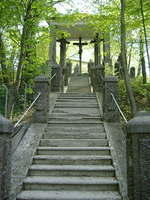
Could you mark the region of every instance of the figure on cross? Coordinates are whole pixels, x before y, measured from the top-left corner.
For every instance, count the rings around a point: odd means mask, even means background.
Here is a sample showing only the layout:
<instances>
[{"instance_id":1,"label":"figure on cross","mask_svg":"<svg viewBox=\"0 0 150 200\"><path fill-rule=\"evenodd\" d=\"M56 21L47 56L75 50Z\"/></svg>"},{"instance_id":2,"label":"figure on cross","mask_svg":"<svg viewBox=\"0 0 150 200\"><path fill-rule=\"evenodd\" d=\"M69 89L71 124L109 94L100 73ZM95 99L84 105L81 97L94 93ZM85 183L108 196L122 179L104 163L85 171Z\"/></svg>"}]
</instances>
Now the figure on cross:
<instances>
[{"instance_id":1,"label":"figure on cross","mask_svg":"<svg viewBox=\"0 0 150 200\"><path fill-rule=\"evenodd\" d=\"M79 46L79 63L80 75L82 71L82 58L83 48L81 48L85 45L89 45L87 44L89 43L85 42L83 44L82 39L83 38L79 37L79 42L77 43L73 43L73 45L75 45Z\"/></svg>"}]
</instances>

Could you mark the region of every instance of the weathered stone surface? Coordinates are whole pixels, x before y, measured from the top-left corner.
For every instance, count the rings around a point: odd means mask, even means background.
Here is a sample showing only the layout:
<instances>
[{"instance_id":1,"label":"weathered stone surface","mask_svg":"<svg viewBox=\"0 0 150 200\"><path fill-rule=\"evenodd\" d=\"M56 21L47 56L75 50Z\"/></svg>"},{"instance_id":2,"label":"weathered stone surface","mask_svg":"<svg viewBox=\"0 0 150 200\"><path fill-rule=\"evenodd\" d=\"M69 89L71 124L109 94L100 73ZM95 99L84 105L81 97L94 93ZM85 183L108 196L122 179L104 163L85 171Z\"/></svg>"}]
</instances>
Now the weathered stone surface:
<instances>
[{"instance_id":1,"label":"weathered stone surface","mask_svg":"<svg viewBox=\"0 0 150 200\"><path fill-rule=\"evenodd\" d=\"M10 186L11 168L11 137L13 130L14 127L12 123L11 122L0 115L0 199L8 199L10 191Z\"/></svg>"},{"instance_id":2,"label":"weathered stone surface","mask_svg":"<svg viewBox=\"0 0 150 200\"><path fill-rule=\"evenodd\" d=\"M39 98L36 102L35 107L36 110L33 117L34 118L34 122L39 123L44 123L48 120L47 119L49 108L49 97L50 85L49 80L45 75L41 75L35 78L35 91L36 89L37 93L40 93L40 97Z\"/></svg>"},{"instance_id":3,"label":"weathered stone surface","mask_svg":"<svg viewBox=\"0 0 150 200\"><path fill-rule=\"evenodd\" d=\"M46 126L46 124L36 123L34 124L32 124L19 144L16 150L15 150L12 155L12 159L11 182L11 189L10 200L15 200L16 195L20 190L22 186L23 179L25 178L29 167L32 161L32 158L39 143L41 137L43 133Z\"/></svg>"},{"instance_id":4,"label":"weathered stone surface","mask_svg":"<svg viewBox=\"0 0 150 200\"><path fill-rule=\"evenodd\" d=\"M135 117L136 118L131 119L128 123L127 126L128 132L133 133L150 133L150 113L148 112L141 111L143 112L138 112Z\"/></svg>"},{"instance_id":5,"label":"weathered stone surface","mask_svg":"<svg viewBox=\"0 0 150 200\"><path fill-rule=\"evenodd\" d=\"M125 132L123 132L122 128L120 125L120 123L104 123L108 138L109 141L111 146L111 154L113 158L114 164L116 171L116 175L118 179L120 188L120 191L124 200L127 200L127 166L126 149L126 136Z\"/></svg>"},{"instance_id":6,"label":"weathered stone surface","mask_svg":"<svg viewBox=\"0 0 150 200\"><path fill-rule=\"evenodd\" d=\"M129 197L130 199L143 200L149 200L150 196L150 184L149 186L150 181L149 176L150 178L150 155L149 157L150 151L150 114L148 113L141 112L136 115L133 119L128 122L127 127L127 155L128 185L128 189Z\"/></svg>"},{"instance_id":7,"label":"weathered stone surface","mask_svg":"<svg viewBox=\"0 0 150 200\"><path fill-rule=\"evenodd\" d=\"M51 65L52 69L52 76L56 74L56 75L51 81L51 91L54 92L60 92L61 90L61 86L63 82L62 80L63 78L62 71L62 67L61 69L60 65L52 63Z\"/></svg>"},{"instance_id":8,"label":"weathered stone surface","mask_svg":"<svg viewBox=\"0 0 150 200\"><path fill-rule=\"evenodd\" d=\"M113 122L119 122L119 114L118 109L112 97L112 94L115 98L117 102L118 97L118 93L117 78L113 76L109 76L105 78L104 93L103 107L104 111L104 118L106 121Z\"/></svg>"}]
</instances>

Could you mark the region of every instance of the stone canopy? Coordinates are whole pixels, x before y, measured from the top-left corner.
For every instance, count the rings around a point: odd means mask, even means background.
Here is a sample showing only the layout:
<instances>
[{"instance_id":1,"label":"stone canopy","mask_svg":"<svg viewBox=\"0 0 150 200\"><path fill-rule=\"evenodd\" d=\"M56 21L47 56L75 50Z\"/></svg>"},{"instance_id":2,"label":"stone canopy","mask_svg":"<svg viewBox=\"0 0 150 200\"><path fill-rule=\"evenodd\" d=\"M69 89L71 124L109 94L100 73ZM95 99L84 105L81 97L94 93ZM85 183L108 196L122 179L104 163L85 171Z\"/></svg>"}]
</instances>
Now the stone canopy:
<instances>
[{"instance_id":1,"label":"stone canopy","mask_svg":"<svg viewBox=\"0 0 150 200\"><path fill-rule=\"evenodd\" d=\"M62 31L67 33L68 35L67 39L70 40L78 40L79 38L80 37L85 40L90 40L94 38L96 33L96 31L93 25L86 23L86 21L85 20L74 23L69 22L65 21L63 21L60 17L57 21L57 18L56 21L49 22L50 27L51 26L55 26L55 30L58 31Z\"/></svg>"}]
</instances>

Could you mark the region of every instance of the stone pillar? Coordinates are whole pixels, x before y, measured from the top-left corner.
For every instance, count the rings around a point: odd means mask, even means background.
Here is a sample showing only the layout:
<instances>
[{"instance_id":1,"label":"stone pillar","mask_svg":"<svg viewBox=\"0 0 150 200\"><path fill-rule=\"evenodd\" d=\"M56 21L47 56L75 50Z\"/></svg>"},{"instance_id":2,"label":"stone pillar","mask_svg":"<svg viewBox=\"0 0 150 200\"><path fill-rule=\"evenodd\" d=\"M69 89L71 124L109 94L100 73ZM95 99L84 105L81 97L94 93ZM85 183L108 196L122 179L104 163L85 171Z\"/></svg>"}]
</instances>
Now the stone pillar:
<instances>
[{"instance_id":1,"label":"stone pillar","mask_svg":"<svg viewBox=\"0 0 150 200\"><path fill-rule=\"evenodd\" d=\"M144 112L139 112L135 117L128 122L127 127L127 173L128 189L128 193L129 199L138 200L149 200L150 198L150 113Z\"/></svg>"},{"instance_id":2,"label":"stone pillar","mask_svg":"<svg viewBox=\"0 0 150 200\"><path fill-rule=\"evenodd\" d=\"M40 92L41 94L39 98L36 103L35 108L34 118L34 122L39 123L45 123L47 122L49 107L49 97L50 85L49 80L45 75L41 75L35 78L35 89L38 94Z\"/></svg>"},{"instance_id":3,"label":"stone pillar","mask_svg":"<svg viewBox=\"0 0 150 200\"><path fill-rule=\"evenodd\" d=\"M104 83L104 94L103 105L104 119L109 122L119 122L119 113L115 103L114 103L113 99L111 95L111 93L113 94L116 100L118 100L118 84L117 84L118 82L116 77L112 76L109 76L105 78Z\"/></svg>"},{"instance_id":4,"label":"stone pillar","mask_svg":"<svg viewBox=\"0 0 150 200\"><path fill-rule=\"evenodd\" d=\"M54 76L56 73L56 75L51 81L51 91L54 92L61 92L62 77L63 76L62 73L62 69L60 65L52 63L54 64L50 65L52 66L51 69L52 67L51 76Z\"/></svg>"},{"instance_id":5,"label":"stone pillar","mask_svg":"<svg viewBox=\"0 0 150 200\"><path fill-rule=\"evenodd\" d=\"M67 62L68 72L68 73L69 78L72 74L72 64L69 60L69 62Z\"/></svg>"},{"instance_id":6,"label":"stone pillar","mask_svg":"<svg viewBox=\"0 0 150 200\"><path fill-rule=\"evenodd\" d=\"M11 171L11 135L13 132L14 127L12 123L11 122L0 115L0 198L1 200L8 199L10 191Z\"/></svg>"},{"instance_id":7,"label":"stone pillar","mask_svg":"<svg viewBox=\"0 0 150 200\"><path fill-rule=\"evenodd\" d=\"M107 65L111 67L112 65L111 59L110 56L111 58L110 53L110 33L105 33L103 43L103 49L104 61L103 59L104 65Z\"/></svg>"},{"instance_id":8,"label":"stone pillar","mask_svg":"<svg viewBox=\"0 0 150 200\"><path fill-rule=\"evenodd\" d=\"M50 62L56 63L56 37L53 37L51 42L49 46L49 58Z\"/></svg>"},{"instance_id":9,"label":"stone pillar","mask_svg":"<svg viewBox=\"0 0 150 200\"><path fill-rule=\"evenodd\" d=\"M67 86L68 85L69 71L67 63L64 69L64 86Z\"/></svg>"}]
</instances>

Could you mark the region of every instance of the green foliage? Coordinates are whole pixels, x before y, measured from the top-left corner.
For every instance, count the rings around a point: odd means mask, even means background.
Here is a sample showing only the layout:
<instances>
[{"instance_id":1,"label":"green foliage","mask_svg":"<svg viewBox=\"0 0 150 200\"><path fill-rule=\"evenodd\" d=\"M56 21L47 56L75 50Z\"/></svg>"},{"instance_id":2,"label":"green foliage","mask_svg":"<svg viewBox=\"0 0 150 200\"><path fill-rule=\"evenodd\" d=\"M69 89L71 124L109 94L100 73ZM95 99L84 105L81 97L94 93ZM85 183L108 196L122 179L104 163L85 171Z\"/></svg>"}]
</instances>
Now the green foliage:
<instances>
[{"instance_id":1,"label":"green foliage","mask_svg":"<svg viewBox=\"0 0 150 200\"><path fill-rule=\"evenodd\" d=\"M2 87L0 87L0 103L1 101L0 106L0 114L4 115L5 113L5 105L4 107L5 103L5 96L6 92L4 88Z\"/></svg>"},{"instance_id":2,"label":"green foliage","mask_svg":"<svg viewBox=\"0 0 150 200\"><path fill-rule=\"evenodd\" d=\"M136 102L138 109L138 111L145 110L150 111L150 83L144 84L142 82L142 78L140 77L131 81L131 84L133 89ZM119 82L119 103L121 107L121 108L129 120L131 117L130 107L129 105L128 98L127 96L125 87L124 82L125 81L121 80Z\"/></svg>"}]
</instances>

